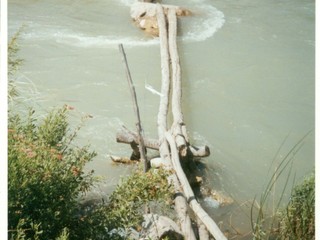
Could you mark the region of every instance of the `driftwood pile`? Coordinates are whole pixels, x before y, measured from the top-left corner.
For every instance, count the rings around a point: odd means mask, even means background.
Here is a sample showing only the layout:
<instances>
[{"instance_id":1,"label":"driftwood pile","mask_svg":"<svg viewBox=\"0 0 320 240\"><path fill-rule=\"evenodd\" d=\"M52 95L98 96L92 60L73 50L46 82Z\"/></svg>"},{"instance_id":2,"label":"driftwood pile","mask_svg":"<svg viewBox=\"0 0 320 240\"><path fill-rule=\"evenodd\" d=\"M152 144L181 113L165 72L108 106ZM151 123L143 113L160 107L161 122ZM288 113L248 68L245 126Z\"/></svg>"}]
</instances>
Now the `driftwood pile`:
<instances>
[{"instance_id":1,"label":"driftwood pile","mask_svg":"<svg viewBox=\"0 0 320 240\"><path fill-rule=\"evenodd\" d=\"M184 238L192 240L199 238L208 240L210 234L216 239L222 240L227 239L214 221L203 209L197 200L186 176L184 169L195 169L194 157L207 157L210 153L208 146L198 147L192 146L189 141L187 130L182 112L181 103L182 94L181 81L181 72L177 45L176 41L177 33L177 16L181 15L181 7L140 2L132 8L131 15L134 11L136 18L132 18L136 21L147 16L156 20L156 27L160 40L161 68L162 80L159 110L157 119L158 133L158 139L142 138L138 109L136 111L138 119L137 128L138 133L133 132L124 127L117 135L117 142L130 144L133 150L132 159L138 159L143 156L146 148L159 150L160 158L150 160L152 166L161 167L172 169L174 173L168 178L175 189L175 209L177 214L180 231ZM171 98L171 108L173 119L172 125L168 126L168 116L170 96ZM195 227L190 218L188 213L191 207L197 222L197 228L195 233ZM142 159L145 163L145 171L150 163L143 157ZM128 79L131 78L127 63L126 64ZM121 44L124 61L127 61ZM182 12L190 14L189 9Z\"/></svg>"}]
</instances>

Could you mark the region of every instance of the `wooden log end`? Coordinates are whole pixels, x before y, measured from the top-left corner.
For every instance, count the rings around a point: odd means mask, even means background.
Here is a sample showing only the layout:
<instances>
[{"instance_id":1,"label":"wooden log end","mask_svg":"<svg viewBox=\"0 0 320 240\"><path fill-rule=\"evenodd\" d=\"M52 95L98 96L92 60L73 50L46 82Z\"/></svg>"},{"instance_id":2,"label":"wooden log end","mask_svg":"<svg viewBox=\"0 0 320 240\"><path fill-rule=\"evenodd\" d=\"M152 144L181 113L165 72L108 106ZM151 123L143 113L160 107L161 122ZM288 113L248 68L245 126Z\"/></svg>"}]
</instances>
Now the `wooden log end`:
<instances>
[{"instance_id":1,"label":"wooden log end","mask_svg":"<svg viewBox=\"0 0 320 240\"><path fill-rule=\"evenodd\" d=\"M179 148L179 152L180 156L185 157L186 157L188 153L188 149L186 145L183 145L183 146Z\"/></svg>"},{"instance_id":2,"label":"wooden log end","mask_svg":"<svg viewBox=\"0 0 320 240\"><path fill-rule=\"evenodd\" d=\"M175 136L175 140L177 147L179 150L179 151L185 149L187 145L187 144L183 136L179 134Z\"/></svg>"},{"instance_id":3,"label":"wooden log end","mask_svg":"<svg viewBox=\"0 0 320 240\"><path fill-rule=\"evenodd\" d=\"M113 163L120 164L136 164L140 162L136 160L131 160L127 157L122 157L111 155L109 156Z\"/></svg>"},{"instance_id":4,"label":"wooden log end","mask_svg":"<svg viewBox=\"0 0 320 240\"><path fill-rule=\"evenodd\" d=\"M137 138L137 134L136 134L133 132L129 130L124 126L122 126L121 130L118 131L116 135L116 141L120 143L126 143L130 142L129 143L133 142Z\"/></svg>"},{"instance_id":5,"label":"wooden log end","mask_svg":"<svg viewBox=\"0 0 320 240\"><path fill-rule=\"evenodd\" d=\"M138 145L138 138L137 134L131 131L124 127L123 128L123 129L118 132L116 138L117 142L121 143L130 144L132 148L132 144L134 144ZM144 141L145 147L156 150L160 149L159 148L159 142L157 139L145 138L144 137Z\"/></svg>"},{"instance_id":6,"label":"wooden log end","mask_svg":"<svg viewBox=\"0 0 320 240\"><path fill-rule=\"evenodd\" d=\"M205 145L206 146L197 147L193 146L189 146L189 148L194 157L208 157L210 154L210 149L209 147Z\"/></svg>"}]
</instances>

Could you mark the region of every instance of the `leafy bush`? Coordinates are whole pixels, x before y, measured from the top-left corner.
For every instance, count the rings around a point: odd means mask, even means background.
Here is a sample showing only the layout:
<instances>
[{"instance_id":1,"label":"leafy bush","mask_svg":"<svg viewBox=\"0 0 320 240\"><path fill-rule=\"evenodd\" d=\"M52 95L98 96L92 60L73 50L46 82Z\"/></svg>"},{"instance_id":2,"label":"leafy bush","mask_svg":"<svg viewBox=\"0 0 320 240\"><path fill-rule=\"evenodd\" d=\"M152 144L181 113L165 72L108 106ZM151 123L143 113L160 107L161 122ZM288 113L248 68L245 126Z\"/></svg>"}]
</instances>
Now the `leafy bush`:
<instances>
[{"instance_id":1,"label":"leafy bush","mask_svg":"<svg viewBox=\"0 0 320 240\"><path fill-rule=\"evenodd\" d=\"M281 235L281 239L315 239L315 176L313 175L304 180L302 184L296 186L293 190L290 201L285 211L284 210L281 214L280 231Z\"/></svg>"},{"instance_id":2,"label":"leafy bush","mask_svg":"<svg viewBox=\"0 0 320 240\"><path fill-rule=\"evenodd\" d=\"M41 122L36 119L34 110L29 110L29 114L24 118L10 110L9 115L8 144L8 231L9 239L14 240L36 239L43 240L54 239L58 240L79 239L124 239L124 235L119 235L117 231L111 230L139 225L142 216L141 207L149 201L156 200L160 202L165 199L169 200L172 193L171 188L167 183L167 172L163 170L151 170L145 174L137 170L133 175L121 182L111 196L109 205L103 202L97 205L81 205L78 198L87 192L94 182L93 171L85 174L84 166L95 157L96 153L89 150L89 146L79 147L73 146L73 142L81 125L72 132L70 130L67 117L68 105L49 113L47 117ZM8 54L9 74L13 75L23 61L16 56L19 49L16 43L21 29L12 38L8 47ZM14 101L17 91L13 79L9 79L9 99Z\"/></svg>"},{"instance_id":3,"label":"leafy bush","mask_svg":"<svg viewBox=\"0 0 320 240\"><path fill-rule=\"evenodd\" d=\"M85 173L84 167L96 154L90 151L88 146L80 148L71 146L76 133L71 133L67 121L68 106L49 112L47 117L39 124L34 115L34 111L30 110L28 116L24 120L18 115L9 116L8 159L9 182L8 191L9 197L8 201L9 221L9 238L18 240L31 239L122 239L116 233L112 235L108 234L112 229L136 227L141 223L144 205L150 201L170 201L173 192L171 186L167 182L168 171L152 169L145 174L140 170L135 171L131 176L122 180L110 197L110 203L97 205L81 206L79 202L79 196L87 191L94 184L93 172Z\"/></svg>"},{"instance_id":4,"label":"leafy bush","mask_svg":"<svg viewBox=\"0 0 320 240\"><path fill-rule=\"evenodd\" d=\"M80 194L84 194L93 183L93 172L85 173L84 168L85 164L91 160L96 154L90 151L88 146L82 147L72 147L70 139L72 134L68 137L69 131L67 120L67 115L68 107L64 106L63 108L52 111L39 125L34 116L34 111L30 109L29 114L24 121L19 115L10 115L9 120L8 147L8 202L9 224L9 239L23 239L27 238L38 239L54 239L61 234L66 236L66 228L71 238L78 235L76 227L84 220L78 216L79 209L78 198Z\"/></svg>"},{"instance_id":5,"label":"leafy bush","mask_svg":"<svg viewBox=\"0 0 320 240\"><path fill-rule=\"evenodd\" d=\"M143 212L143 205L154 201L158 201L164 203L161 205L169 207L173 193L173 187L167 183L167 177L169 172L163 169L151 169L146 173L144 173L140 170L135 171L134 173L120 183L110 197L110 202L108 206L108 215L109 225L111 228L128 227L137 227L141 223Z\"/></svg>"}]
</instances>

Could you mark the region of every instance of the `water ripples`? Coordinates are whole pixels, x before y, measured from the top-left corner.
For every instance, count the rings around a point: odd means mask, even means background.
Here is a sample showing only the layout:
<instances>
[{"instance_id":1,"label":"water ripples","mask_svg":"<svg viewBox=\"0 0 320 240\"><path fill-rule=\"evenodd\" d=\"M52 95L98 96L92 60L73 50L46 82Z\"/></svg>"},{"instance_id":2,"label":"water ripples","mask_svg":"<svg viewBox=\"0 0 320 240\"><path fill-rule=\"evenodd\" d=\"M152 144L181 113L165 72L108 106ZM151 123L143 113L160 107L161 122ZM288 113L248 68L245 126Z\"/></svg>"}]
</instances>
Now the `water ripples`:
<instances>
[{"instance_id":1,"label":"water ripples","mask_svg":"<svg viewBox=\"0 0 320 240\"><path fill-rule=\"evenodd\" d=\"M30 40L54 41L57 43L82 48L115 48L121 43L128 47L152 46L159 44L158 38L147 37L141 31L134 32L135 35L123 29L123 31L114 33L110 31L110 35L105 33L100 33L98 34L91 31L94 27L94 23L90 30L84 27L83 29L71 24L62 25L62 22L55 23L54 21L50 23L42 23L40 18L38 22L32 21L27 22L28 30L22 34L23 39ZM204 41L214 35L223 25L225 21L223 13L211 5L203 3L194 6L189 6L195 14L184 23L182 18L182 28L183 36L178 37L178 39L187 42L197 42ZM122 0L121 3L125 6L118 6L119 8L128 7L132 2L132 0ZM123 26L119 22L119 28L123 28ZM129 28L133 28L133 25L125 26ZM75 21L74 25L78 25ZM128 11L126 9L122 11Z\"/></svg>"}]
</instances>

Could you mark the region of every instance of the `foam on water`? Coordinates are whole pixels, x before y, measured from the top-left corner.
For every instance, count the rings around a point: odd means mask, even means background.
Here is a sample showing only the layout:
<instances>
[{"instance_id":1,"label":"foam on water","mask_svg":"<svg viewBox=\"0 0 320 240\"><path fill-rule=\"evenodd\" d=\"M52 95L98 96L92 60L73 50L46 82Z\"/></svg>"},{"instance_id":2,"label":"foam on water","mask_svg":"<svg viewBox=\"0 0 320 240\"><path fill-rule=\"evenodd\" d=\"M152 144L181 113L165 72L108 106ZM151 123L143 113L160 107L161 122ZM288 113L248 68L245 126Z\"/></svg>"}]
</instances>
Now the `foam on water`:
<instances>
[{"instance_id":1,"label":"foam on water","mask_svg":"<svg viewBox=\"0 0 320 240\"><path fill-rule=\"evenodd\" d=\"M92 48L96 47L101 48L111 48L116 47L120 43L130 47L150 46L159 44L158 38L151 38L127 35L124 35L127 33L121 33L121 35L95 35L84 32L74 30L70 27L58 25L50 24L50 26L42 26L41 24L33 22L28 22L28 32L22 35L25 39L48 40L53 40L58 43L83 48ZM193 16L192 23L188 24L188 28L179 39L185 42L195 42L204 41L214 35L223 25L225 21L224 18L224 14L209 4L201 3L194 7L195 16ZM121 0L122 4L129 7L135 0Z\"/></svg>"},{"instance_id":2,"label":"foam on water","mask_svg":"<svg viewBox=\"0 0 320 240\"><path fill-rule=\"evenodd\" d=\"M194 140L197 144L202 145L211 145L207 139L202 135L199 132L195 131L192 134L193 142Z\"/></svg>"},{"instance_id":3,"label":"foam on water","mask_svg":"<svg viewBox=\"0 0 320 240\"><path fill-rule=\"evenodd\" d=\"M185 41L191 42L195 42L204 41L209 38L213 36L223 25L225 21L223 13L214 7L210 5L203 5L199 7L199 12L201 12L202 16L198 16L191 30L188 31L182 39Z\"/></svg>"},{"instance_id":4,"label":"foam on water","mask_svg":"<svg viewBox=\"0 0 320 240\"><path fill-rule=\"evenodd\" d=\"M121 43L128 47L141 46L147 46L154 45L159 43L159 39L155 39L145 40L137 37L115 36L105 36L101 35L97 36L90 36L90 35L66 29L62 29L58 27L54 28L46 29L46 31L31 31L22 35L23 39L42 40L54 39L55 42L62 44L69 45L77 47L85 48L96 47L104 47L108 48L117 47Z\"/></svg>"},{"instance_id":5,"label":"foam on water","mask_svg":"<svg viewBox=\"0 0 320 240\"><path fill-rule=\"evenodd\" d=\"M196 42L203 41L213 36L215 32L217 32L223 25L225 23L224 14L220 11L211 5L206 3L205 0L189 0L189 5L185 8L193 9L192 11L198 15L194 18L194 22L191 29L181 38L183 41L192 42ZM119 0L123 5L130 7L137 0ZM182 4L188 4L186 1Z\"/></svg>"},{"instance_id":6,"label":"foam on water","mask_svg":"<svg viewBox=\"0 0 320 240\"><path fill-rule=\"evenodd\" d=\"M136 2L136 0L121 0L119 1L122 5L130 7L132 4Z\"/></svg>"},{"instance_id":7,"label":"foam on water","mask_svg":"<svg viewBox=\"0 0 320 240\"><path fill-rule=\"evenodd\" d=\"M92 47L116 47L121 43L125 45L126 47L145 46L155 45L156 44L160 42L156 39L145 40L137 38L129 37L125 37L103 36L89 36L77 33L67 33L69 34L65 34L55 35L56 39L57 42L78 47L85 47L83 48Z\"/></svg>"}]
</instances>

